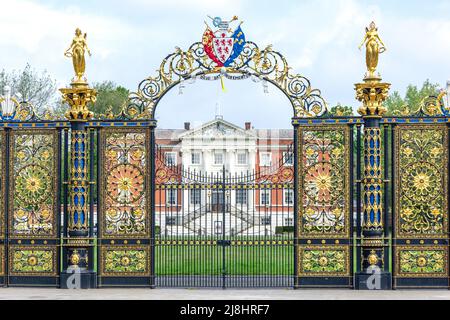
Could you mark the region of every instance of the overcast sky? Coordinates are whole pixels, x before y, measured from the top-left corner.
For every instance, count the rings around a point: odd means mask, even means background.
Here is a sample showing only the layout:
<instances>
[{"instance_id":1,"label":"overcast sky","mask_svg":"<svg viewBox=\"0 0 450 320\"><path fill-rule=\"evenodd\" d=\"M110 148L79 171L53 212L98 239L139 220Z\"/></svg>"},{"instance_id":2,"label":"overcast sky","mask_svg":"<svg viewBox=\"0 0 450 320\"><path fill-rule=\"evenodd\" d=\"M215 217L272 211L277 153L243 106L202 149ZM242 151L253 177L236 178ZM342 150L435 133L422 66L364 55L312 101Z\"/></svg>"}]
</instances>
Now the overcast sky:
<instances>
[{"instance_id":1,"label":"overcast sky","mask_svg":"<svg viewBox=\"0 0 450 320\"><path fill-rule=\"evenodd\" d=\"M111 80L134 91L139 82L148 76L154 75L163 58L178 46L186 50L193 42L201 41L206 15L220 16L227 20L236 14L244 23L242 27L247 39L263 47L269 44L284 55L294 71L310 79L313 87L320 89L330 105L339 103L359 107L354 98L353 84L361 80L365 71L364 53L357 48L364 35L364 29L372 20L376 20L382 38L389 50L380 57L379 70L385 81L392 82L392 89L403 93L409 83L421 85L426 78L443 85L450 76L450 0L405 1L307 0L302 1L266 0L250 1L226 0L166 0L162 1L140 0L84 0L72 1L50 0L2 0L0 10L0 69L21 69L28 63L38 70L46 70L63 86L69 83L73 74L71 61L62 55L69 45L76 27L88 33L88 40L93 56L87 62L87 77L90 83ZM156 113L160 127L181 128L185 120L197 124L214 118L216 102L220 101L225 119L242 126L245 121L251 121L255 127L264 128L289 127L292 110L286 98L274 87L269 87L269 93L265 94L261 85L248 80L236 81L227 80L226 84L227 92L222 94L219 82L197 82L186 87L182 96L177 89L172 90L161 102Z\"/></svg>"}]
</instances>

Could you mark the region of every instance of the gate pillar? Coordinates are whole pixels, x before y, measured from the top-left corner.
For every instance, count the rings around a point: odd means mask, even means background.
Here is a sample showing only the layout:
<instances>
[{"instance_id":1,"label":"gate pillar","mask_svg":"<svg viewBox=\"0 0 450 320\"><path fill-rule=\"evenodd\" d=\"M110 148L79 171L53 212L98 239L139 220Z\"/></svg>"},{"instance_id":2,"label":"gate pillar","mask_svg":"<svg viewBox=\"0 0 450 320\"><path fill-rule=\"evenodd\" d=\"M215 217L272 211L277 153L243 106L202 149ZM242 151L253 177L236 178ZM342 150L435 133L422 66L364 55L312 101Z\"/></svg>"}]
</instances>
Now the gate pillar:
<instances>
[{"instance_id":1,"label":"gate pillar","mask_svg":"<svg viewBox=\"0 0 450 320\"><path fill-rule=\"evenodd\" d=\"M82 36L81 30L77 28L75 32L75 36L69 49L65 52L65 56L72 58L75 75L69 88L60 89L64 101L70 106L65 115L70 122L71 126L70 144L71 150L68 187L69 203L65 219L66 223L63 244L63 271L61 275L61 288L92 288L96 286L96 274L94 270L93 251L94 253L93 229L90 223L93 212L89 212L90 194L90 177L93 173L88 170L88 155L90 151L89 134L86 124L94 114L89 110L88 105L96 102L96 91L90 87L84 77L85 69L85 50L90 54L86 41L86 35Z\"/></svg>"},{"instance_id":2,"label":"gate pillar","mask_svg":"<svg viewBox=\"0 0 450 320\"><path fill-rule=\"evenodd\" d=\"M96 286L95 281L96 277L93 267L93 244L90 233L88 211L89 213L89 192L90 186L89 175L93 173L88 172L88 153L93 151L89 149L89 134L85 123L92 117L92 113L87 107L89 103L94 103L96 99L96 91L90 88L86 82L73 82L70 88L60 89L63 96L63 101L67 103L70 108L65 115L70 122L71 126L71 134L70 141L71 153L69 171L68 191L69 197L68 215L64 221L67 221L66 230L67 238L64 239L63 248L63 271L61 277L61 287L66 288L91 288Z\"/></svg>"},{"instance_id":3,"label":"gate pillar","mask_svg":"<svg viewBox=\"0 0 450 320\"><path fill-rule=\"evenodd\" d=\"M358 267L355 284L355 289L365 289L378 290L391 288L391 276L387 268L389 259L386 240L384 236L384 219L382 201L383 188L382 153L382 140L380 124L383 115L387 110L382 105L388 96L390 84L381 82L381 78L371 75L366 77L363 83L356 84L356 98L364 104L357 112L363 117L364 123L363 146L364 166L362 184L362 230L360 246L361 262Z\"/></svg>"}]
</instances>

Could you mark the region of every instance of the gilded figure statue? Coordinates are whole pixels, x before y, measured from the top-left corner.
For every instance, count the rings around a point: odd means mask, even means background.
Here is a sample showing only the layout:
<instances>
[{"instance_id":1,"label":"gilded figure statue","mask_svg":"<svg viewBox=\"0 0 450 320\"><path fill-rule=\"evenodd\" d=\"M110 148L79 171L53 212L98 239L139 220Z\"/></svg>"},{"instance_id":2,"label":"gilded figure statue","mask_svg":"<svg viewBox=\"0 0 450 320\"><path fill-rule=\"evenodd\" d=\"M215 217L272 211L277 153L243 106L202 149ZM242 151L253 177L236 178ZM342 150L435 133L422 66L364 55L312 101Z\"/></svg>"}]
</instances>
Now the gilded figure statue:
<instances>
[{"instance_id":1,"label":"gilded figure statue","mask_svg":"<svg viewBox=\"0 0 450 320\"><path fill-rule=\"evenodd\" d=\"M73 80L76 82L84 82L83 78L85 71L85 67L86 63L85 60L85 54L86 50L90 57L91 53L88 47L86 37L87 39L87 33L82 34L81 30L78 27L75 32L75 36L70 47L66 50L65 55L67 57L71 57L73 61L73 65L75 73L76 78Z\"/></svg>"},{"instance_id":2,"label":"gilded figure statue","mask_svg":"<svg viewBox=\"0 0 450 320\"><path fill-rule=\"evenodd\" d=\"M372 22L369 27L366 27L366 33L364 39L359 47L360 51L364 43L366 46L366 62L368 73L367 77L375 77L375 72L377 68L379 59L379 54L386 51L386 47L381 39L378 34L378 29L376 26L375 22Z\"/></svg>"}]
</instances>

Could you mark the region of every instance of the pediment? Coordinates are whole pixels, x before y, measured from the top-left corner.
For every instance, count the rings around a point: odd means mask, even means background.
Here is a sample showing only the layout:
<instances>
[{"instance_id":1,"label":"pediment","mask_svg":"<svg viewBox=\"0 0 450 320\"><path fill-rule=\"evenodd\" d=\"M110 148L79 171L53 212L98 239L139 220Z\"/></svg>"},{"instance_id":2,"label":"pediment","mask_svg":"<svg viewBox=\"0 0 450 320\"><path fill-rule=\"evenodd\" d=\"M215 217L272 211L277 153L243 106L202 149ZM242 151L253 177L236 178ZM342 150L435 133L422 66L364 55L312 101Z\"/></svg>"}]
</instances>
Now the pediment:
<instances>
[{"instance_id":1,"label":"pediment","mask_svg":"<svg viewBox=\"0 0 450 320\"><path fill-rule=\"evenodd\" d=\"M256 138L254 134L250 131L246 130L235 125L222 119L217 119L206 123L201 126L190 131L184 133L180 135L180 139L193 139L226 138L230 137L243 139L250 138Z\"/></svg>"}]
</instances>

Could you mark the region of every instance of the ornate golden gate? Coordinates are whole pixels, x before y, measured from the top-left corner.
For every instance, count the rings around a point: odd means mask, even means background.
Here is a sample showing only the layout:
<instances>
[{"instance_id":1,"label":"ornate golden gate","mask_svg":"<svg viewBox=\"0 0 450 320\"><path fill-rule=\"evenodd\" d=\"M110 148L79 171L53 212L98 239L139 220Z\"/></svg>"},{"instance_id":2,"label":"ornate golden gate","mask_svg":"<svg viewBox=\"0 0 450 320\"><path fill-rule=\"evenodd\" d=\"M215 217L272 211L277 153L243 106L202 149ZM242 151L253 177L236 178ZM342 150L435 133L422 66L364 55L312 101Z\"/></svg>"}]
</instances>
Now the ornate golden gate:
<instances>
[{"instance_id":1,"label":"ornate golden gate","mask_svg":"<svg viewBox=\"0 0 450 320\"><path fill-rule=\"evenodd\" d=\"M422 112L395 126L395 137L393 145L395 165L393 169L395 173L394 184L394 250L393 254L394 270L394 287L440 287L447 288L449 284L448 263L448 207L449 199L448 194L449 136L449 128L445 118L439 118L437 114L427 114Z\"/></svg>"}]
</instances>

